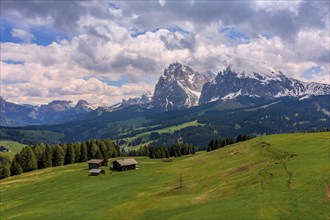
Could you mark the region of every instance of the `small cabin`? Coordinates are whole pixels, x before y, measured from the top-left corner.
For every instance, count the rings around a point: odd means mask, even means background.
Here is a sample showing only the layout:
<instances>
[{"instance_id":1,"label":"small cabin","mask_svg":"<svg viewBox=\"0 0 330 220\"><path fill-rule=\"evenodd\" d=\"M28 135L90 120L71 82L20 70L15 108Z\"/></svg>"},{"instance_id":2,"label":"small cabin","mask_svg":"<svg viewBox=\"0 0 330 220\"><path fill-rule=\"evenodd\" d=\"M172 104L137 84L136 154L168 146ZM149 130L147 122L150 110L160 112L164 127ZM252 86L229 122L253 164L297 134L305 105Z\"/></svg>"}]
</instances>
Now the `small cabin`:
<instances>
[{"instance_id":1,"label":"small cabin","mask_svg":"<svg viewBox=\"0 0 330 220\"><path fill-rule=\"evenodd\" d=\"M120 159L113 162L113 169L120 171L131 170L132 170L136 169L136 165L139 163L134 159L132 158L129 158L125 159Z\"/></svg>"},{"instance_id":2,"label":"small cabin","mask_svg":"<svg viewBox=\"0 0 330 220\"><path fill-rule=\"evenodd\" d=\"M102 169L92 169L88 172L90 172L90 175L95 176L97 176L101 174L105 174L105 171Z\"/></svg>"},{"instance_id":3,"label":"small cabin","mask_svg":"<svg viewBox=\"0 0 330 220\"><path fill-rule=\"evenodd\" d=\"M5 147L6 146L0 146L0 152L7 152L11 151L9 150L9 146Z\"/></svg>"},{"instance_id":4,"label":"small cabin","mask_svg":"<svg viewBox=\"0 0 330 220\"><path fill-rule=\"evenodd\" d=\"M107 160L99 159L92 159L87 162L88 164L88 169L98 169L98 168L103 166L107 166Z\"/></svg>"}]
</instances>

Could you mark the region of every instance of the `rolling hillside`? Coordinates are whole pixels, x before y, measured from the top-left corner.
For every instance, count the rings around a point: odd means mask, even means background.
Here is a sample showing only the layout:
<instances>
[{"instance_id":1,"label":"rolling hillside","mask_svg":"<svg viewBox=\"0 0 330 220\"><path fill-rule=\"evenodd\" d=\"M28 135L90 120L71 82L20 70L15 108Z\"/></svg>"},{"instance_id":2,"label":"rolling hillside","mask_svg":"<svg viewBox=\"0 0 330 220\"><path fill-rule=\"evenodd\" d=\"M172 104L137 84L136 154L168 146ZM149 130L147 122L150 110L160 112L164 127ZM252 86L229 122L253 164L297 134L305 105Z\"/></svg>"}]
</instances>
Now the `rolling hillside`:
<instances>
[{"instance_id":1,"label":"rolling hillside","mask_svg":"<svg viewBox=\"0 0 330 220\"><path fill-rule=\"evenodd\" d=\"M88 176L87 163L72 165L35 171L0 181L1 191L1 219L329 219L330 189L329 145L330 133L289 134L266 136L233 145L214 151L175 159L171 162L164 162L147 158L135 158L139 163L139 169L134 171L106 173L105 175L96 177ZM183 187L180 189L180 173L183 179Z\"/></svg>"}]
</instances>

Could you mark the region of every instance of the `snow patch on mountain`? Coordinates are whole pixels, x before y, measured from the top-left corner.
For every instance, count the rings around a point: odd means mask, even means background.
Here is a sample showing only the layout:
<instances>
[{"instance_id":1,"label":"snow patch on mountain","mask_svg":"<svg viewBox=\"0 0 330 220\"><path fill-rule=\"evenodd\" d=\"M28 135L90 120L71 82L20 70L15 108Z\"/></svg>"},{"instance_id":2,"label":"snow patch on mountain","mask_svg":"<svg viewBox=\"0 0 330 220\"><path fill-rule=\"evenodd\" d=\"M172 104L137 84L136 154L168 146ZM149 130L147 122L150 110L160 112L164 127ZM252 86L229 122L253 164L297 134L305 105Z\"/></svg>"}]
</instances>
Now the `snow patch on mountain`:
<instances>
[{"instance_id":1,"label":"snow patch on mountain","mask_svg":"<svg viewBox=\"0 0 330 220\"><path fill-rule=\"evenodd\" d=\"M242 92L241 88L238 92L234 93L230 93L220 99L225 100L227 100L235 98L239 96L239 95L243 95L242 94L241 90Z\"/></svg>"},{"instance_id":2,"label":"snow patch on mountain","mask_svg":"<svg viewBox=\"0 0 330 220\"><path fill-rule=\"evenodd\" d=\"M231 61L229 67L233 72L237 73L237 77L240 78L250 78L258 80L266 84L267 83L271 81L281 81L282 78L285 77L283 73L275 68L269 65L262 61L257 61L249 59L236 58Z\"/></svg>"},{"instance_id":3,"label":"snow patch on mountain","mask_svg":"<svg viewBox=\"0 0 330 220\"><path fill-rule=\"evenodd\" d=\"M230 64L223 71L219 72L212 82L206 83L203 88L199 102L199 104L203 104L216 101L220 99L225 100L234 99L240 96L249 97L265 98L265 99L270 100L281 97L302 97L324 95L330 95L330 85L317 83L308 83L287 77L280 71L263 62L246 59L232 59Z\"/></svg>"}]
</instances>

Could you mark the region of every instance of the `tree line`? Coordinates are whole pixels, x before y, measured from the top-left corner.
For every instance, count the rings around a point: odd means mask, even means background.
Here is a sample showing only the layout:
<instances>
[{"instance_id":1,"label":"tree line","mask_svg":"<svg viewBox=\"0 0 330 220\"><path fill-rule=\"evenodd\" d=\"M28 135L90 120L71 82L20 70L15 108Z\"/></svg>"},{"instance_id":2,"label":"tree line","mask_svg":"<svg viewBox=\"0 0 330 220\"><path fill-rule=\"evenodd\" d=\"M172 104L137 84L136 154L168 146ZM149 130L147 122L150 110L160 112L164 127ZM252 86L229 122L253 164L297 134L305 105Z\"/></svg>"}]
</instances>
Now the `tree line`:
<instances>
[{"instance_id":1,"label":"tree line","mask_svg":"<svg viewBox=\"0 0 330 220\"><path fill-rule=\"evenodd\" d=\"M48 145L42 144L31 146L27 146L22 149L20 153L16 154L11 161L7 156L0 156L0 180L11 176L18 175L22 173L44 168L60 166L87 161L92 158L99 159L107 159L120 156L120 151L119 146L109 139L105 140L91 140L84 142L77 143L59 144Z\"/></svg>"},{"instance_id":2,"label":"tree line","mask_svg":"<svg viewBox=\"0 0 330 220\"><path fill-rule=\"evenodd\" d=\"M240 134L235 138L230 138L214 139L210 141L207 148L207 152L215 150L223 147L229 145L240 142L248 140L252 138L252 137L246 135L242 135Z\"/></svg>"},{"instance_id":3,"label":"tree line","mask_svg":"<svg viewBox=\"0 0 330 220\"><path fill-rule=\"evenodd\" d=\"M171 145L173 146L167 147L162 146L160 147L151 146L145 147L147 146L142 147L137 150L132 150L128 152L129 157L130 156L148 156L152 159L164 158L175 157L180 157L183 155L195 154L195 153L198 149L198 148L190 144L180 143L182 144Z\"/></svg>"}]
</instances>

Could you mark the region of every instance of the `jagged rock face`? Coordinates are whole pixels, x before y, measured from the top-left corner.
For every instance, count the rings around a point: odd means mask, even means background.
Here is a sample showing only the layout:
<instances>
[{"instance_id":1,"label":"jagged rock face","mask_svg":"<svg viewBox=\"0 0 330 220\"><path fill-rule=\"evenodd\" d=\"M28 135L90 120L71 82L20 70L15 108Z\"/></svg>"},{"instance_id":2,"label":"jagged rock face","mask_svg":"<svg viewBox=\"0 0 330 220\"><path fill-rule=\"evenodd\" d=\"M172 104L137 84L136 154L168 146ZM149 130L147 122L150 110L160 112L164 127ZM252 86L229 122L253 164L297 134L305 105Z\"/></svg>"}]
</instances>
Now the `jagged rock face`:
<instances>
[{"instance_id":1,"label":"jagged rock face","mask_svg":"<svg viewBox=\"0 0 330 220\"><path fill-rule=\"evenodd\" d=\"M205 84L203 88L199 102L200 105L218 100L225 100L234 99L238 97L249 97L262 98L268 100L270 100L281 97L299 97L315 95L326 95L330 94L330 85L317 83L307 83L286 77L283 73L262 63L255 62L255 67L249 63L244 65L239 68L235 66L230 66L223 71L219 73L213 81Z\"/></svg>"},{"instance_id":2,"label":"jagged rock face","mask_svg":"<svg viewBox=\"0 0 330 220\"><path fill-rule=\"evenodd\" d=\"M144 104L148 104L152 102L152 99L153 95L151 91L146 91L148 92L143 93L140 99L140 102Z\"/></svg>"},{"instance_id":3,"label":"jagged rock face","mask_svg":"<svg viewBox=\"0 0 330 220\"><path fill-rule=\"evenodd\" d=\"M143 106L150 103L152 100L152 95L151 91L146 91L148 92L144 92L141 97L131 98L127 99L123 99L121 103L119 105L120 108L125 107L132 105L139 105Z\"/></svg>"},{"instance_id":4,"label":"jagged rock face","mask_svg":"<svg viewBox=\"0 0 330 220\"><path fill-rule=\"evenodd\" d=\"M63 111L65 111L74 108L74 106L72 102L71 101L59 100L54 100L46 105L42 105L40 108L40 109L44 109L45 111L50 110L58 112Z\"/></svg>"},{"instance_id":5,"label":"jagged rock face","mask_svg":"<svg viewBox=\"0 0 330 220\"><path fill-rule=\"evenodd\" d=\"M178 63L171 63L169 67L165 69L163 74L156 85L152 103L153 107L168 111L183 108L187 108L198 105L200 94L204 84L212 80L215 75L211 72L200 73L193 70L189 67L185 65Z\"/></svg>"}]
</instances>

